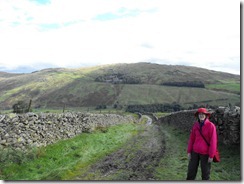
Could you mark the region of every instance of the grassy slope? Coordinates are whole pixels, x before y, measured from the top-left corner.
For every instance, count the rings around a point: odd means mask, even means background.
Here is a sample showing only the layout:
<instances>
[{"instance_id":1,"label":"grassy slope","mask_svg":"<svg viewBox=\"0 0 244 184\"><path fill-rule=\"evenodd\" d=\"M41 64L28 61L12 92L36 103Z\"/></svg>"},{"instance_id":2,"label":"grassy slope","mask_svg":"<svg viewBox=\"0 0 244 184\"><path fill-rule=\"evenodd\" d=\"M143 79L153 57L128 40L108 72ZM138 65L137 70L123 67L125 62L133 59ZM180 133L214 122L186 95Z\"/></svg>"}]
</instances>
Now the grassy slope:
<instances>
[{"instance_id":1,"label":"grassy slope","mask_svg":"<svg viewBox=\"0 0 244 184\"><path fill-rule=\"evenodd\" d=\"M136 64L127 64L113 65L75 69L71 70L65 69L47 69L29 74L17 75L10 75L0 78L0 106L10 108L19 100L29 101L32 98L34 108L40 106L43 108L52 107L62 107L64 103L70 107L81 107L96 106L100 104L113 105L118 99L121 104L139 104L175 102L186 103L192 102L201 103L201 101L216 100L218 102L212 102L208 104L226 105L230 103L234 104L240 101L240 96L236 94L240 89L240 77L225 73L217 72L191 67L162 65L142 63ZM122 72L130 76L139 77L143 83L142 85L117 85L95 82L95 77L114 72ZM179 88L160 86L161 83L167 81L186 81L189 80L203 80L207 88L221 90L235 93L216 92L206 89L202 90L195 88ZM224 98L229 98L226 100L218 101Z\"/></svg>"},{"instance_id":2,"label":"grassy slope","mask_svg":"<svg viewBox=\"0 0 244 184\"><path fill-rule=\"evenodd\" d=\"M168 103L177 102L184 105L186 104L199 103L199 104L203 103L215 104L222 105L239 101L239 96L228 93L222 92L218 92L210 90L198 88L194 88L180 87L182 88L153 85L149 85L143 84L145 85L125 85L118 99L122 104L140 104L163 103Z\"/></svg>"},{"instance_id":3,"label":"grassy slope","mask_svg":"<svg viewBox=\"0 0 244 184\"><path fill-rule=\"evenodd\" d=\"M139 77L143 83L150 84L161 84L162 82L183 81L194 81L198 80L202 81L206 84L217 84L230 82L231 83L240 83L240 76L227 73L219 72L214 71L196 67L192 67L180 65L163 65L147 63L137 63L133 64L121 64L109 65L105 66L95 73L98 75L117 73L123 73L129 76Z\"/></svg>"},{"instance_id":4,"label":"grassy slope","mask_svg":"<svg viewBox=\"0 0 244 184\"><path fill-rule=\"evenodd\" d=\"M238 83L224 82L221 84L210 84L205 86L209 89L212 89L222 91L220 90L224 91L233 92L237 94L240 94L240 84Z\"/></svg>"}]
</instances>

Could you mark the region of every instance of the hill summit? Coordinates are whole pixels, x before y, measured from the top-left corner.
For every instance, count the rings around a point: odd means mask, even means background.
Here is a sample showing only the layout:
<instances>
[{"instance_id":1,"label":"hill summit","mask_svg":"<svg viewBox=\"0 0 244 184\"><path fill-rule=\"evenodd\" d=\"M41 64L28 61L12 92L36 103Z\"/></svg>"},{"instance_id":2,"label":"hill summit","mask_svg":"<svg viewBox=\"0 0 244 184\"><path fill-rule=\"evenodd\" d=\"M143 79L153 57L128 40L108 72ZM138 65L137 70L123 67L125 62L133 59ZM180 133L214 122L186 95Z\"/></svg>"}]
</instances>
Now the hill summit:
<instances>
[{"instance_id":1,"label":"hill summit","mask_svg":"<svg viewBox=\"0 0 244 184\"><path fill-rule=\"evenodd\" d=\"M195 67L174 65L164 65L148 63L136 63L132 64L117 64L82 68L72 69L58 68L46 69L26 74L12 74L0 72L0 91L1 95L0 102L1 110L10 109L19 101L24 101L28 103L31 98L32 102L32 108L61 108L65 105L71 108L95 108L98 106L124 107L130 105L136 105L176 103L186 107L195 104L226 105L230 104L240 104L240 76L232 74Z\"/></svg>"}]
</instances>

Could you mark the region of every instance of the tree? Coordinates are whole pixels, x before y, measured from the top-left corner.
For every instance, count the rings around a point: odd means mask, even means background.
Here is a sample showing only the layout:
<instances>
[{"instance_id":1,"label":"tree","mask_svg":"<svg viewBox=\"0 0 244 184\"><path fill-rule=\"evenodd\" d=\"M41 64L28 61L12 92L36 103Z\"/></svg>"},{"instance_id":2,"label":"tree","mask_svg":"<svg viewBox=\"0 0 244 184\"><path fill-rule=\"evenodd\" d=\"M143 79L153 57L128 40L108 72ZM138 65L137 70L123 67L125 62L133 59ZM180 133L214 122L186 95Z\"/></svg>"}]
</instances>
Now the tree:
<instances>
[{"instance_id":1,"label":"tree","mask_svg":"<svg viewBox=\"0 0 244 184\"><path fill-rule=\"evenodd\" d=\"M172 109L175 111L180 111L182 109L181 105L175 102L173 102L172 105Z\"/></svg>"},{"instance_id":2,"label":"tree","mask_svg":"<svg viewBox=\"0 0 244 184\"><path fill-rule=\"evenodd\" d=\"M28 108L29 108L28 104L23 101L19 101L15 104L14 104L12 108L13 108L13 113L24 113L28 112Z\"/></svg>"},{"instance_id":3,"label":"tree","mask_svg":"<svg viewBox=\"0 0 244 184\"><path fill-rule=\"evenodd\" d=\"M106 109L108 107L105 105L97 105L95 109L97 110L102 109Z\"/></svg>"}]
</instances>

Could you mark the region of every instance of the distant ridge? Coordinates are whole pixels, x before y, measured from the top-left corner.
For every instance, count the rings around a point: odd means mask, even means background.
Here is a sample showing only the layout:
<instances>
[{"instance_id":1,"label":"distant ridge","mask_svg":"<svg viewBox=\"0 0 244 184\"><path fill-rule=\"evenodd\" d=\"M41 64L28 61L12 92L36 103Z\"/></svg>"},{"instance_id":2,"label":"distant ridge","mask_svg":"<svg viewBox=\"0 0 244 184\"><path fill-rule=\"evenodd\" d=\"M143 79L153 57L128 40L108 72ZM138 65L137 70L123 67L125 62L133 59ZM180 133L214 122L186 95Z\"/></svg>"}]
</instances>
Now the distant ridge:
<instances>
[{"instance_id":1,"label":"distant ridge","mask_svg":"<svg viewBox=\"0 0 244 184\"><path fill-rule=\"evenodd\" d=\"M16 102L20 100L28 102L32 98L32 108L62 108L64 104L68 107L77 108L85 108L90 107L94 108L99 105L113 106L118 103L121 107L133 104L171 103L175 102L185 106L196 103L208 102L213 105L224 105L240 103L240 75L233 74L215 71L197 67L174 65L164 65L148 63L135 63L131 64L117 64L89 67L85 67L73 69L59 68L50 68L44 69L30 73L17 74L0 72L0 106L4 109L11 109ZM192 82L197 82L205 87L200 89L189 86L165 86L163 84L168 82L186 84L192 84Z\"/></svg>"}]
</instances>

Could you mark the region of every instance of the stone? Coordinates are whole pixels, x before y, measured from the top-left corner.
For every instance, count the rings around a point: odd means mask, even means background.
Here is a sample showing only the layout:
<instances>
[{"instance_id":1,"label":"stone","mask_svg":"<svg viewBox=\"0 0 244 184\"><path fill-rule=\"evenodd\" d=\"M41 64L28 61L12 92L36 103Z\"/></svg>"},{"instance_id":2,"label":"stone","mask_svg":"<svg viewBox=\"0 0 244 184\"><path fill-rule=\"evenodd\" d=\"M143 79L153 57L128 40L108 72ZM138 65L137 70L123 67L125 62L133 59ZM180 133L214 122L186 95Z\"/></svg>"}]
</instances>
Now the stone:
<instances>
[{"instance_id":1,"label":"stone","mask_svg":"<svg viewBox=\"0 0 244 184\"><path fill-rule=\"evenodd\" d=\"M216 126L217 131L219 135L219 140L220 140L225 144L231 145L232 144L240 144L240 108L238 107L231 108L229 107L220 107L215 110L211 110L212 112L210 119ZM193 124L196 120L194 117L194 113L195 113L197 109L194 110L185 111L181 111L173 113L172 113L164 117L159 118L159 122L164 123L166 123L170 125L173 125L179 128L188 132L190 132Z\"/></svg>"},{"instance_id":2,"label":"stone","mask_svg":"<svg viewBox=\"0 0 244 184\"><path fill-rule=\"evenodd\" d=\"M8 140L0 140L0 144L5 144L7 141Z\"/></svg>"},{"instance_id":3,"label":"stone","mask_svg":"<svg viewBox=\"0 0 244 184\"><path fill-rule=\"evenodd\" d=\"M123 116L108 114L109 115L96 114L84 113L79 112L75 113L60 114L50 113L44 113L36 114L32 113L17 115L19 114L12 114L10 119L6 114L4 119L0 124L0 142L3 147L13 146L22 150L24 150L30 147L40 146L44 146L55 142L61 139L71 138L72 137L83 132L91 132L95 130L96 126L108 126L121 123L127 122L131 122L134 118L131 116Z\"/></svg>"}]
</instances>

